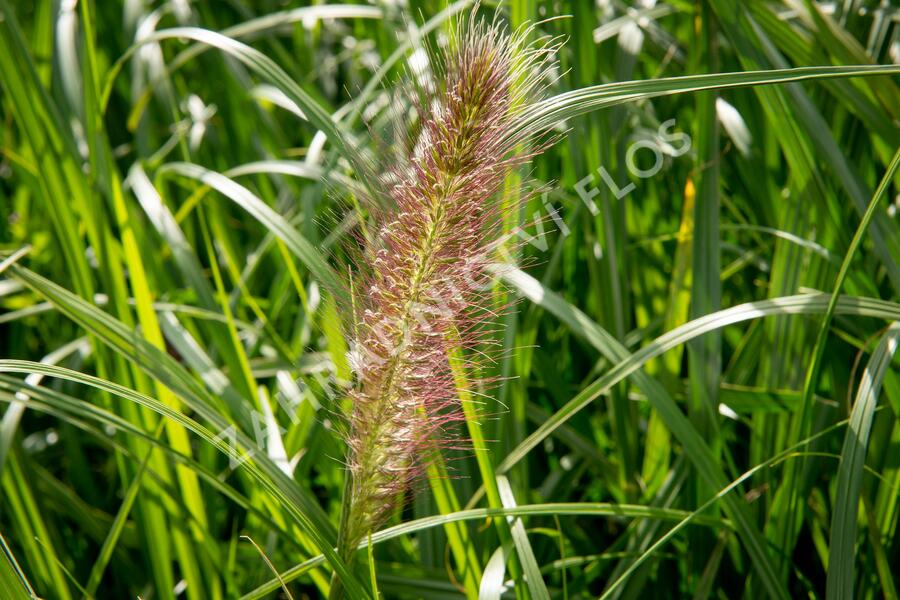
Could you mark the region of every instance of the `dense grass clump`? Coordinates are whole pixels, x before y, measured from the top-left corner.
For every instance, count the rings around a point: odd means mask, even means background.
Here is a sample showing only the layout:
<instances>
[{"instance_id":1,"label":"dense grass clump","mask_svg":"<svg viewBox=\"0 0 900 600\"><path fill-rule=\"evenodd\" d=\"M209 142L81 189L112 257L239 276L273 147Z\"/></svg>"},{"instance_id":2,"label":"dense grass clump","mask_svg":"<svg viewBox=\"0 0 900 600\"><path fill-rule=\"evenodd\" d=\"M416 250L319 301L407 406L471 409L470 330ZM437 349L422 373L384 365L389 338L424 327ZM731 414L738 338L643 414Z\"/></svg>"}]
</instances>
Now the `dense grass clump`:
<instances>
[{"instance_id":1,"label":"dense grass clump","mask_svg":"<svg viewBox=\"0 0 900 600\"><path fill-rule=\"evenodd\" d=\"M297 1L0 2L0 598L579 598L897 598L900 557L900 379L900 289L898 24L890 3L707 0L659 2L410 2L303 5Z\"/></svg>"}]
</instances>

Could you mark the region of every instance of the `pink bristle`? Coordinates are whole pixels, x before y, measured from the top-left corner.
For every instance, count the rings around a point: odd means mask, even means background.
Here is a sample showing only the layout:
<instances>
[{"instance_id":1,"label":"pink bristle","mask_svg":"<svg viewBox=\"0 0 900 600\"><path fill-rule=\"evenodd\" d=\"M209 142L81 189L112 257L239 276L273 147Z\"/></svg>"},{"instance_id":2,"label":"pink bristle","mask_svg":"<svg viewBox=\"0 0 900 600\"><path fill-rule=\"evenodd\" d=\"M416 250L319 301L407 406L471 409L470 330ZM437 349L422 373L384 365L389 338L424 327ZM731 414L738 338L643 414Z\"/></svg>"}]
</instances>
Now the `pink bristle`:
<instances>
[{"instance_id":1,"label":"pink bristle","mask_svg":"<svg viewBox=\"0 0 900 600\"><path fill-rule=\"evenodd\" d=\"M474 15L457 23L461 32L454 46L443 54L443 84L415 99L421 126L408 154L379 179L385 198L370 202L375 215L375 239L368 241L363 283L356 285L355 365L357 384L351 395L353 406L347 429L348 467L352 479L350 505L342 534L345 551L352 551L367 533L377 529L397 506L397 502L424 472L435 453L467 447L456 431L464 419L449 358L461 350L482 349L491 332L489 287L493 279L486 268L494 259L503 227L503 203L498 199L508 175L527 161L542 148L534 145L528 152L515 151L524 140L511 133L517 115L534 96L537 80L532 71L545 65L554 47L525 48L522 33L511 39L501 27L478 25ZM472 372L478 372L478 361L470 357L467 364Z\"/></svg>"}]
</instances>

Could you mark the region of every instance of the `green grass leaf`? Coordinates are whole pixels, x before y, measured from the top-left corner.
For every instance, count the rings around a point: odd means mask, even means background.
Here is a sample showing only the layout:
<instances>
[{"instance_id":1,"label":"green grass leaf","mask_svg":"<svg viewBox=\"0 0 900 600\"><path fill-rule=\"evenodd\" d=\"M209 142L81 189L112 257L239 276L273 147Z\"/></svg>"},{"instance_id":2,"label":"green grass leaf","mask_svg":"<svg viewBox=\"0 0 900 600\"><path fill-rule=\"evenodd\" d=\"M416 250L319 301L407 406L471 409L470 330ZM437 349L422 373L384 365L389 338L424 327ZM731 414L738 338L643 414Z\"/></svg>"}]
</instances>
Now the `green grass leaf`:
<instances>
[{"instance_id":1,"label":"green grass leaf","mask_svg":"<svg viewBox=\"0 0 900 600\"><path fill-rule=\"evenodd\" d=\"M874 351L863 373L851 414L849 427L844 440L836 482L836 495L832 517L827 580L827 595L829 599L849 598L854 596L855 584L856 538L862 476L876 406L885 372L890 366L900 340L900 322L895 321L889 328Z\"/></svg>"}]
</instances>

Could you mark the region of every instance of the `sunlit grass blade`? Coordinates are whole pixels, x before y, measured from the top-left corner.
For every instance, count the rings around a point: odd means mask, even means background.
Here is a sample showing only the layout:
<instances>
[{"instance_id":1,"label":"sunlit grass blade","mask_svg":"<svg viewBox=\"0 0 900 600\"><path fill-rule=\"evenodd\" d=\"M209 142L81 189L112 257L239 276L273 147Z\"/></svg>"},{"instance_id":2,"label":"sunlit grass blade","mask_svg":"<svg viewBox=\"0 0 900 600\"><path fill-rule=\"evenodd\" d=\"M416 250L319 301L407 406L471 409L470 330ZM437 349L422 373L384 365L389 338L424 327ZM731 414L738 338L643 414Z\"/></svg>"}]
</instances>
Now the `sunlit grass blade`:
<instances>
[{"instance_id":1,"label":"sunlit grass blade","mask_svg":"<svg viewBox=\"0 0 900 600\"><path fill-rule=\"evenodd\" d=\"M889 328L872 354L869 363L862 374L862 378L851 413L849 426L844 441L836 482L836 495L832 519L827 581L827 597L831 600L853 597L855 586L856 538L862 476L876 406L885 372L890 366L900 341L900 322L895 321Z\"/></svg>"},{"instance_id":2,"label":"sunlit grass blade","mask_svg":"<svg viewBox=\"0 0 900 600\"><path fill-rule=\"evenodd\" d=\"M523 523L518 519L513 518L510 523L511 534L522 569L525 582L532 598L536 600L549 600L550 596L536 560ZM496 479L504 508L508 509L515 508L516 504L515 499L507 477L501 476Z\"/></svg>"},{"instance_id":3,"label":"sunlit grass blade","mask_svg":"<svg viewBox=\"0 0 900 600\"><path fill-rule=\"evenodd\" d=\"M827 78L873 75L885 76L900 73L900 67L893 65L861 65L841 67L804 67L800 68L684 76L659 79L651 81L639 81L603 84L560 94L541 102L531 111L520 118L519 129L526 131L539 131L560 122L599 109L637 100L675 94L711 90L721 90L739 87L779 84Z\"/></svg>"},{"instance_id":4,"label":"sunlit grass blade","mask_svg":"<svg viewBox=\"0 0 900 600\"><path fill-rule=\"evenodd\" d=\"M0 584L3 588L10 596L10 600L33 600L37 597L21 570L14 556L11 552L4 537L0 533L0 549L3 555L0 559Z\"/></svg>"},{"instance_id":5,"label":"sunlit grass blade","mask_svg":"<svg viewBox=\"0 0 900 600\"><path fill-rule=\"evenodd\" d=\"M170 163L163 168L161 172L170 172L195 179L219 191L251 214L263 224L270 228L320 281L331 289L338 290L342 287L337 276L318 251L289 224L279 215L245 187L222 175L199 166L185 163Z\"/></svg>"}]
</instances>

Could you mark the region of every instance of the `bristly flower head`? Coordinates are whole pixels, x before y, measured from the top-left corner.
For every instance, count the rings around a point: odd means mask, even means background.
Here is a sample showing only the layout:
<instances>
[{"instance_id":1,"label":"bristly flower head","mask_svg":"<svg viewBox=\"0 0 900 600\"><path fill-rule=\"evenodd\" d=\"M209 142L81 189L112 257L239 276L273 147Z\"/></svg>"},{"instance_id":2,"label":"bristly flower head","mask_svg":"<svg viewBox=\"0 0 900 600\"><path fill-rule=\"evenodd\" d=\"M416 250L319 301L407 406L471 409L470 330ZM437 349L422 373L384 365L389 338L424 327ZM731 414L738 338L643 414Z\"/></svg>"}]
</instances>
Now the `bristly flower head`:
<instances>
[{"instance_id":1,"label":"bristly flower head","mask_svg":"<svg viewBox=\"0 0 900 600\"><path fill-rule=\"evenodd\" d=\"M347 435L349 449L347 461L352 480L349 512L343 518L341 538L346 551L353 550L366 534L378 528L435 453L462 443L452 432L462 416L448 356L482 341L486 315L485 284L490 282L486 268L496 250L502 228L504 202L499 197L508 174L527 161L537 151L516 152L524 140L516 132L515 119L537 98L556 47L551 42L531 47L524 42L530 31L521 31L510 36L500 24L482 25L473 14L457 22L457 34L436 60L440 72L433 87L416 95L418 129L406 155L380 179L388 208L377 212L374 246L369 251L363 285L356 285L355 368L357 378Z\"/></svg>"}]
</instances>

